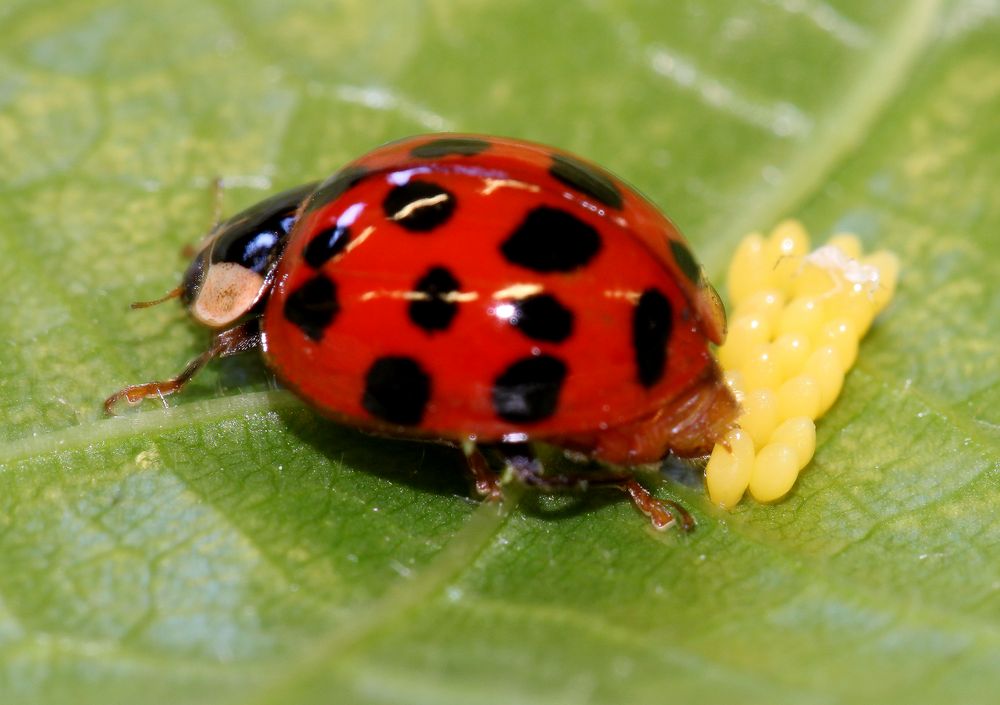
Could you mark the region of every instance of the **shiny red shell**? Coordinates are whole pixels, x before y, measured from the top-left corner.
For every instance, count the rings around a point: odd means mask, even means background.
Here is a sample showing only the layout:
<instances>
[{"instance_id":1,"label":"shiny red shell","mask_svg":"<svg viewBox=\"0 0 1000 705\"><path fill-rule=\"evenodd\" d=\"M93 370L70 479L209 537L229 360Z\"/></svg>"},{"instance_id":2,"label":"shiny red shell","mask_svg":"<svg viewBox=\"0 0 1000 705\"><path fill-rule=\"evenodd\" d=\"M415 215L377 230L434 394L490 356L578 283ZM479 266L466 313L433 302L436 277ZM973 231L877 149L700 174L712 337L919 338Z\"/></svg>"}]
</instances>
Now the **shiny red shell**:
<instances>
[{"instance_id":1,"label":"shiny red shell","mask_svg":"<svg viewBox=\"0 0 1000 705\"><path fill-rule=\"evenodd\" d=\"M678 230L646 199L598 167L558 150L522 141L470 135L428 136L393 143L368 153L331 177L303 204L275 276L262 321L264 358L280 379L325 414L360 427L394 434L483 442L510 440L548 441L617 463L654 461L671 450L685 456L705 453L731 423L737 408L707 347L724 337L724 314Z\"/></svg>"}]
</instances>

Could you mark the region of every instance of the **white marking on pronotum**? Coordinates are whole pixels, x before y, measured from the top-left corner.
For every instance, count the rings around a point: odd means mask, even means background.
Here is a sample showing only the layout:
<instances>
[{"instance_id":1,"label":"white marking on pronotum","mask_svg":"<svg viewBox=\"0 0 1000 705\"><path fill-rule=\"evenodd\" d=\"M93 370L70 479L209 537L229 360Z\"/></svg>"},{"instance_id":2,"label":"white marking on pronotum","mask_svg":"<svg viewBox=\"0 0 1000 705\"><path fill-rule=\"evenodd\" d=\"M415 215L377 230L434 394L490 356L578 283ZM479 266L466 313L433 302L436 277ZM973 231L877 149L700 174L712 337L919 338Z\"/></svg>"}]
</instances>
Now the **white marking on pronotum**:
<instances>
[{"instance_id":1,"label":"white marking on pronotum","mask_svg":"<svg viewBox=\"0 0 1000 705\"><path fill-rule=\"evenodd\" d=\"M534 193L540 192L540 187L536 185L512 179L490 178L484 178L484 185L480 192L481 194L486 196L490 195L499 188L512 188L524 190Z\"/></svg>"},{"instance_id":2,"label":"white marking on pronotum","mask_svg":"<svg viewBox=\"0 0 1000 705\"><path fill-rule=\"evenodd\" d=\"M606 298L615 299L622 299L633 304L637 304L641 296L640 292L629 290L606 290L602 293Z\"/></svg>"},{"instance_id":3,"label":"white marking on pronotum","mask_svg":"<svg viewBox=\"0 0 1000 705\"><path fill-rule=\"evenodd\" d=\"M361 245L375 230L374 226L368 226L355 238L349 241L341 254L341 257L347 254L357 247Z\"/></svg>"},{"instance_id":4,"label":"white marking on pronotum","mask_svg":"<svg viewBox=\"0 0 1000 705\"><path fill-rule=\"evenodd\" d=\"M436 205L447 201L450 195L446 193L442 193L434 196L415 200L411 202L394 214L391 219L395 221L400 221L410 216L415 210Z\"/></svg>"},{"instance_id":5,"label":"white marking on pronotum","mask_svg":"<svg viewBox=\"0 0 1000 705\"><path fill-rule=\"evenodd\" d=\"M523 299L539 293L544 290L540 284L526 283L517 283L503 289L495 291L492 296L495 299Z\"/></svg>"},{"instance_id":6,"label":"white marking on pronotum","mask_svg":"<svg viewBox=\"0 0 1000 705\"><path fill-rule=\"evenodd\" d=\"M380 298L385 298L409 301L426 301L435 299L450 303L462 303L474 301L479 298L478 292L462 292L456 291L437 294L408 290L379 290L366 292L360 296L360 301L368 301Z\"/></svg>"},{"instance_id":7,"label":"white marking on pronotum","mask_svg":"<svg viewBox=\"0 0 1000 705\"><path fill-rule=\"evenodd\" d=\"M455 302L460 303L465 302L469 302L477 300L479 296L478 292L448 292L438 297L447 302Z\"/></svg>"}]
</instances>

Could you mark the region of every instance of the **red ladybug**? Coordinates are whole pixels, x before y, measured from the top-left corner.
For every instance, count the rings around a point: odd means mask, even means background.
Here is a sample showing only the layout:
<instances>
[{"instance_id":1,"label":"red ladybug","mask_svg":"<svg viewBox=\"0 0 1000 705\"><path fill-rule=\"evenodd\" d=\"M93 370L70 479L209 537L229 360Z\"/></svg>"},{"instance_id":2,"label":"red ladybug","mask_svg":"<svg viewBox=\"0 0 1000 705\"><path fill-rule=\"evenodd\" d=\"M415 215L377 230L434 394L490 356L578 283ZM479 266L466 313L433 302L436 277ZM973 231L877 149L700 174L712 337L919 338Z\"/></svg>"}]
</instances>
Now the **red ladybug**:
<instances>
[{"instance_id":1,"label":"red ladybug","mask_svg":"<svg viewBox=\"0 0 1000 705\"><path fill-rule=\"evenodd\" d=\"M507 467L525 484L551 491L602 483L622 487L658 526L692 520L678 505L653 499L625 469L565 476L545 475L528 442L542 441L619 467L655 462L670 453L689 458L706 454L733 424L739 409L707 347L724 339L725 319L721 304L676 227L644 198L599 167L562 151L523 141L471 135L425 135L391 143L362 156L325 181L278 194L225 221L213 231L171 296L180 296L196 321L216 330L211 347L174 379L126 387L105 401L108 411L122 398L130 403L175 392L209 360L259 347L268 366L282 382L326 416L363 429L398 436L445 440L465 448L479 491L497 496L496 470Z\"/></svg>"}]
</instances>

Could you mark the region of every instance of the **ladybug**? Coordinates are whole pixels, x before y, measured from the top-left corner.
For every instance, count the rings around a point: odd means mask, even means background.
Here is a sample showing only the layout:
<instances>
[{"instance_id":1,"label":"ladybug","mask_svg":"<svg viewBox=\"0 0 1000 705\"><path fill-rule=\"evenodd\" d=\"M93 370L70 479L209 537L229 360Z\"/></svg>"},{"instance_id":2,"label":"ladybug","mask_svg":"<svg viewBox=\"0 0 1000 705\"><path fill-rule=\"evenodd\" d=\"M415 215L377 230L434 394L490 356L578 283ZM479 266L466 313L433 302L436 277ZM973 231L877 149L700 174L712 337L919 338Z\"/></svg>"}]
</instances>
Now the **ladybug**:
<instances>
[{"instance_id":1,"label":"ladybug","mask_svg":"<svg viewBox=\"0 0 1000 705\"><path fill-rule=\"evenodd\" d=\"M721 303L676 227L646 199L598 166L560 150L520 140L461 134L416 136L382 146L350 163L321 183L308 184L268 198L215 227L193 259L180 285L161 300L178 296L196 321L216 331L209 348L173 379L125 387L105 401L109 414L123 398L130 404L177 391L209 360L258 348L278 379L323 415L376 434L445 441L465 449L478 492L499 498L499 470L546 492L604 484L622 488L656 526L694 526L691 517L676 503L654 499L635 479L627 467L658 462L671 453L681 457L705 456L734 424L739 408L707 346L725 339L725 316ZM566 475L546 474L531 446L540 441L614 468Z\"/></svg>"}]
</instances>

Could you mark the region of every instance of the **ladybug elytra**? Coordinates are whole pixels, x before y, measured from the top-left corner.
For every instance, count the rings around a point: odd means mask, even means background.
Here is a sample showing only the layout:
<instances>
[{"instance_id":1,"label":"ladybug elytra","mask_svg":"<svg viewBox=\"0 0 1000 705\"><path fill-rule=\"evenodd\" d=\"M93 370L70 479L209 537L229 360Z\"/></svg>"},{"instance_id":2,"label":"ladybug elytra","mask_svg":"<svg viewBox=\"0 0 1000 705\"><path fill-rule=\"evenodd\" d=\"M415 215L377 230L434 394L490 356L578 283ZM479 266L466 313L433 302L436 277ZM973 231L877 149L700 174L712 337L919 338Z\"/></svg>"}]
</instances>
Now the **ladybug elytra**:
<instances>
[{"instance_id":1,"label":"ladybug elytra","mask_svg":"<svg viewBox=\"0 0 1000 705\"><path fill-rule=\"evenodd\" d=\"M175 378L127 387L108 398L104 406L177 392L208 360L258 348L275 376L322 414L365 430L399 436L444 440L464 447L478 490L498 497L496 469L509 468L523 483L552 491L602 483L623 488L658 527L692 521L675 503L655 499L624 469L565 476L545 475L529 444L540 441L620 467L656 462L671 453L688 458L707 454L732 426L739 409L707 347L724 339L725 317L718 299L676 227L643 197L600 168L562 151L523 141L471 135L424 135L385 145L348 164L323 183L300 186L267 199L217 226L192 261L180 286L164 298L179 296L196 321L216 331L211 346Z\"/></svg>"}]
</instances>

